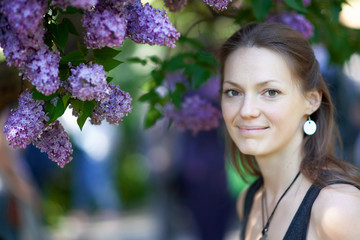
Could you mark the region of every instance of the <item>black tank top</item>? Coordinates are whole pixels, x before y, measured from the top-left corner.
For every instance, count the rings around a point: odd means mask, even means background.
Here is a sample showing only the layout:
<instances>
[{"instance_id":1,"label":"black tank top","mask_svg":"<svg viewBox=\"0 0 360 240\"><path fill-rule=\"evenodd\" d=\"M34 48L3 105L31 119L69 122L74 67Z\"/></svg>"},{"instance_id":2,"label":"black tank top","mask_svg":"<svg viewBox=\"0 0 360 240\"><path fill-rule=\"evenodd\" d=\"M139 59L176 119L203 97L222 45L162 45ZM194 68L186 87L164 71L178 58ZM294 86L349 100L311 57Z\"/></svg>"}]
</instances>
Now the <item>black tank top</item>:
<instances>
[{"instance_id":1,"label":"black tank top","mask_svg":"<svg viewBox=\"0 0 360 240\"><path fill-rule=\"evenodd\" d=\"M313 184L308 190L291 223L283 239L284 240L306 240L307 231L311 213L312 206L315 201L321 190L325 186L318 186ZM243 213L242 230L241 234L240 239L245 240L245 232L248 220L252 206L255 194L260 188L263 184L263 180L264 179L260 178L252 184L249 188L245 197ZM356 187L360 190L360 186L348 182L342 181L332 181L327 183L327 185L334 184L350 184Z\"/></svg>"}]
</instances>

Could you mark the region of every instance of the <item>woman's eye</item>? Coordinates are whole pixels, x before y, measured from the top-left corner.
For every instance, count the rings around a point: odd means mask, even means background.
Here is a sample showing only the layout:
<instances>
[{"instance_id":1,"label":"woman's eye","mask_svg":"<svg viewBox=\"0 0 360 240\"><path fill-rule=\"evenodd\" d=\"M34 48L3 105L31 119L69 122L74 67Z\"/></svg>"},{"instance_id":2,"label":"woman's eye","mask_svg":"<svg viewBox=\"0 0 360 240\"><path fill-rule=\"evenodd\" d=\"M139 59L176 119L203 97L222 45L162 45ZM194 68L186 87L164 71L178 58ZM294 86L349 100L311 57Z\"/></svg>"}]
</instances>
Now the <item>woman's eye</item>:
<instances>
[{"instance_id":1,"label":"woman's eye","mask_svg":"<svg viewBox=\"0 0 360 240\"><path fill-rule=\"evenodd\" d=\"M226 89L225 94L230 97L238 96L240 93L238 91L231 89L227 90Z\"/></svg>"},{"instance_id":2,"label":"woman's eye","mask_svg":"<svg viewBox=\"0 0 360 240\"><path fill-rule=\"evenodd\" d=\"M265 94L270 97L274 97L278 95L278 94L281 92L275 89L267 89L266 91L265 89Z\"/></svg>"}]
</instances>

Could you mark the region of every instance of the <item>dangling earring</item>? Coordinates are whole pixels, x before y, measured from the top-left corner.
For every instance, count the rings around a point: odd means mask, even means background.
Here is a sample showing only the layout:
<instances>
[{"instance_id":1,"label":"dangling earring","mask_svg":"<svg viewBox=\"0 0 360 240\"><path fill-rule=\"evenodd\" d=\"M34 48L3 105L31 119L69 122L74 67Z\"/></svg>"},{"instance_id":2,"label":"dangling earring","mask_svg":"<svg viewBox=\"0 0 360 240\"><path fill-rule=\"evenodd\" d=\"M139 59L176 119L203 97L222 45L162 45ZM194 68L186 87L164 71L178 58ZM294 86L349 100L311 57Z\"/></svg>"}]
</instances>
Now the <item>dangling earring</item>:
<instances>
[{"instance_id":1,"label":"dangling earring","mask_svg":"<svg viewBox=\"0 0 360 240\"><path fill-rule=\"evenodd\" d=\"M316 131L317 130L317 126L315 122L309 118L311 117L309 116L308 115L308 120L304 123L303 128L303 129L305 133L305 134L309 135L313 135Z\"/></svg>"}]
</instances>

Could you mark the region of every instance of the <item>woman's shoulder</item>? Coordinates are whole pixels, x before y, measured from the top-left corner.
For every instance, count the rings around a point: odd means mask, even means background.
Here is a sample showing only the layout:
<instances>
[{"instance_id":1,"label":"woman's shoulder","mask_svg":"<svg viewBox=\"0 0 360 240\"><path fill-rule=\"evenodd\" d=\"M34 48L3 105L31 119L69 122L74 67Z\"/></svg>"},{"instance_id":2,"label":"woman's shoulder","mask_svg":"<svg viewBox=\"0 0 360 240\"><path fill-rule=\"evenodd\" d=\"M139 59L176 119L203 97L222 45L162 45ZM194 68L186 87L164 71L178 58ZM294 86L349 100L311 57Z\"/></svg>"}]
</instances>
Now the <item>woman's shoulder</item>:
<instances>
[{"instance_id":1,"label":"woman's shoulder","mask_svg":"<svg viewBox=\"0 0 360 240\"><path fill-rule=\"evenodd\" d=\"M354 186L347 184L333 184L322 189L313 206L311 214L312 218L311 223L319 235L319 239L358 239L358 229L360 229L360 190Z\"/></svg>"}]
</instances>

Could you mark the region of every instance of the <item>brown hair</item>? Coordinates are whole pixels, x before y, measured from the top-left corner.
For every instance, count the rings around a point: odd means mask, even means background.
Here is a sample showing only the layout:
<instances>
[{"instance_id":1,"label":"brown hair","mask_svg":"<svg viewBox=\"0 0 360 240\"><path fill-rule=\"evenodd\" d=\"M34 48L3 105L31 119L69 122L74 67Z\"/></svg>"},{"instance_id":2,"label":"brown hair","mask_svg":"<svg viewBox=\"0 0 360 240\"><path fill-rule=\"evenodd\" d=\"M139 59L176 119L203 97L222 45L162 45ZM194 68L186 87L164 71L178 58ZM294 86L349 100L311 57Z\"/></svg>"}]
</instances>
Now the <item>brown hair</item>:
<instances>
[{"instance_id":1,"label":"brown hair","mask_svg":"<svg viewBox=\"0 0 360 240\"><path fill-rule=\"evenodd\" d=\"M300 32L294 30L286 25L275 23L251 23L246 25L232 35L223 45L220 51L221 73L221 89L222 91L224 66L227 58L231 53L241 47L259 47L268 49L278 53L289 60L291 69L297 76L301 90L305 93L308 91L316 89L322 91L322 101L319 109L311 115L311 119L315 121L318 127L316 133L311 136L304 136L303 147L303 158L300 167L302 174L314 182L319 183L323 183L328 180L328 175L320 174L325 171L331 171L331 180L341 180L346 181L360 185L360 169L335 157L334 153L335 137L339 135L335 133L334 110L329 91L326 84L321 75L319 64L310 45ZM260 176L261 172L253 156L242 154L231 139L231 151L233 163L240 174L243 178L248 174ZM238 160L240 156L240 165Z\"/></svg>"}]
</instances>

